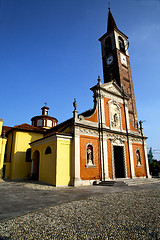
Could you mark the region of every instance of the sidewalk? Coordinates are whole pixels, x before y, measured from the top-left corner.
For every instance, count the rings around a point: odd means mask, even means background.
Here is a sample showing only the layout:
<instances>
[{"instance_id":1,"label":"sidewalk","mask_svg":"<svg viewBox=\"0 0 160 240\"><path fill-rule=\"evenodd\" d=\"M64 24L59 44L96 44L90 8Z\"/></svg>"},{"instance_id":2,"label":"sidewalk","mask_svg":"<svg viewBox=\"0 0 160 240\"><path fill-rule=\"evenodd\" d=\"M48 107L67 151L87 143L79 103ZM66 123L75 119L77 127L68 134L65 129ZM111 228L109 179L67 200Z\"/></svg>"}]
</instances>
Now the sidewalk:
<instances>
[{"instance_id":1,"label":"sidewalk","mask_svg":"<svg viewBox=\"0 0 160 240\"><path fill-rule=\"evenodd\" d=\"M58 205L63 203L77 200L82 199L87 199L88 197L99 196L105 194L117 192L121 192L138 190L152 188L156 188L160 187L160 184L152 184L135 186L112 186L114 187L108 186L92 186L82 187L74 188L76 187L56 188L53 186L44 185L37 182L0 182L0 221L14 217L19 216L23 214L49 206L53 206Z\"/></svg>"},{"instance_id":2,"label":"sidewalk","mask_svg":"<svg viewBox=\"0 0 160 240\"><path fill-rule=\"evenodd\" d=\"M43 185L30 183L9 183L0 183L0 190L1 197L0 207L3 202L0 212L3 212L1 220L20 215L21 216L0 222L0 240L10 239L17 240L28 239L88 239L117 239L115 240L138 239L160 239L160 214L159 216L160 203L159 199L160 195L160 191L159 184L153 184L125 187L117 187L95 186L76 188L67 188L61 189ZM23 212L27 214L22 215ZM4 194L2 197L2 191ZM38 209L40 210L34 211L32 211Z\"/></svg>"}]
</instances>

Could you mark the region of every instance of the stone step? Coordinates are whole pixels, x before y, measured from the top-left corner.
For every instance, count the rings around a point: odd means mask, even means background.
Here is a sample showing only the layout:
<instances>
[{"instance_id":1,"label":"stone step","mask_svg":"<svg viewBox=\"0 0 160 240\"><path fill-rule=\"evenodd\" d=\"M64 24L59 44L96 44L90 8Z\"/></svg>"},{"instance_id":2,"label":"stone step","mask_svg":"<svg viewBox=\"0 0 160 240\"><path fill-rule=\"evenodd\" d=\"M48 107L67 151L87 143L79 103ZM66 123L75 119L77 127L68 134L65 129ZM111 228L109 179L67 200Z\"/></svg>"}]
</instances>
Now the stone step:
<instances>
[{"instance_id":1,"label":"stone step","mask_svg":"<svg viewBox=\"0 0 160 240\"><path fill-rule=\"evenodd\" d=\"M156 183L160 183L160 179L148 178L143 178L139 179L141 178L138 178L134 179L127 179L123 181L129 186L136 185L149 184Z\"/></svg>"},{"instance_id":2,"label":"stone step","mask_svg":"<svg viewBox=\"0 0 160 240\"><path fill-rule=\"evenodd\" d=\"M98 182L96 181L92 183L94 184L92 185L103 186L113 186L115 182L116 181L102 181Z\"/></svg>"},{"instance_id":3,"label":"stone step","mask_svg":"<svg viewBox=\"0 0 160 240\"><path fill-rule=\"evenodd\" d=\"M93 185L104 186L127 186L127 184L123 181L104 181L96 182L96 180L93 184Z\"/></svg>"},{"instance_id":4,"label":"stone step","mask_svg":"<svg viewBox=\"0 0 160 240\"><path fill-rule=\"evenodd\" d=\"M113 181L112 180L108 181L97 181L93 182L93 185L102 186L127 186L140 185L145 184L160 183L160 177L159 179L153 178L137 178L133 179L126 179L120 180L120 179Z\"/></svg>"}]
</instances>

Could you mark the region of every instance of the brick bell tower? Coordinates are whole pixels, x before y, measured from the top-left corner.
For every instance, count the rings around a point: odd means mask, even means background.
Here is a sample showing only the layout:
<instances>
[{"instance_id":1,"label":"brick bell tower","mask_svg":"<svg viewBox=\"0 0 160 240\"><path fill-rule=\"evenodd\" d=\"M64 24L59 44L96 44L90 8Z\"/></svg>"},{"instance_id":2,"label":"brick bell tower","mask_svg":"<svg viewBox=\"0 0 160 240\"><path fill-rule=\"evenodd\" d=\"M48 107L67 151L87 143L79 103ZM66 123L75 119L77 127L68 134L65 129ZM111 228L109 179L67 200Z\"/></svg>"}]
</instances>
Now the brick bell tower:
<instances>
[{"instance_id":1,"label":"brick bell tower","mask_svg":"<svg viewBox=\"0 0 160 240\"><path fill-rule=\"evenodd\" d=\"M130 63L128 49L128 40L127 42L128 37L118 29L114 19L111 12L110 7L109 10L108 17L108 21L107 32L98 40L101 42L102 56L103 67L104 83L111 82L109 81L115 80L118 85L123 88L130 98L128 105L130 121L135 128L139 127L138 126L137 114L136 107L135 98L133 85L131 73Z\"/></svg>"}]
</instances>

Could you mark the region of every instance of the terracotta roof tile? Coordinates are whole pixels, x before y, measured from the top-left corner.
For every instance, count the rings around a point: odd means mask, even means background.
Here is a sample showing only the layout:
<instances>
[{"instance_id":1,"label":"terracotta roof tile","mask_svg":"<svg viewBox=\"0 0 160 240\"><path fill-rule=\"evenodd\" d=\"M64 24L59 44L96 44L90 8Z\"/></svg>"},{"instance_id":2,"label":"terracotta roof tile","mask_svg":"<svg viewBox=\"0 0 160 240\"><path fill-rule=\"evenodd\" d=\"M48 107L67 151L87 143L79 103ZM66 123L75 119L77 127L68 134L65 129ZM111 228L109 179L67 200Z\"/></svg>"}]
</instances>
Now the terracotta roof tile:
<instances>
[{"instance_id":1,"label":"terracotta roof tile","mask_svg":"<svg viewBox=\"0 0 160 240\"><path fill-rule=\"evenodd\" d=\"M7 126L3 126L2 129L2 137L4 134L8 134L7 133L12 127Z\"/></svg>"},{"instance_id":2,"label":"terracotta roof tile","mask_svg":"<svg viewBox=\"0 0 160 240\"><path fill-rule=\"evenodd\" d=\"M9 130L15 129L27 131L27 130L30 131L42 132L46 131L38 127L36 127L25 123L23 124L14 126L14 127Z\"/></svg>"}]
</instances>

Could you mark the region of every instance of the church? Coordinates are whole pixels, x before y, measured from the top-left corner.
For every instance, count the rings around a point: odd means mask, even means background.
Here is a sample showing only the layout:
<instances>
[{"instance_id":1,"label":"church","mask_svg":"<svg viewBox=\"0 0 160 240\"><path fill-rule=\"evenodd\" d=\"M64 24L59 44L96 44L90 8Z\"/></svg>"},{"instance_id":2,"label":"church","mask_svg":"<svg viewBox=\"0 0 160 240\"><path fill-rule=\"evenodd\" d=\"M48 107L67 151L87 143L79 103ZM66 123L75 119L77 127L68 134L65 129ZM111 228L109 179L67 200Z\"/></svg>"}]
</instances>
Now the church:
<instances>
[{"instance_id":1,"label":"church","mask_svg":"<svg viewBox=\"0 0 160 240\"><path fill-rule=\"evenodd\" d=\"M128 48L128 37L122 32L118 28L109 7L107 31L99 40L101 44L104 84L99 75L95 85L90 89L93 93L94 105L92 109L82 113L78 113L76 99L74 99L73 106L73 117L59 124L56 118L49 116L49 108L45 105L42 109L42 114L31 119L32 125L26 123L12 127L2 126L4 120L0 119L0 178L15 180L26 179L38 180L38 181L56 186L79 186L90 185L95 182L134 178L150 178L146 144L147 137L144 136L141 120L138 124L135 98L131 72Z\"/></svg>"}]
</instances>

